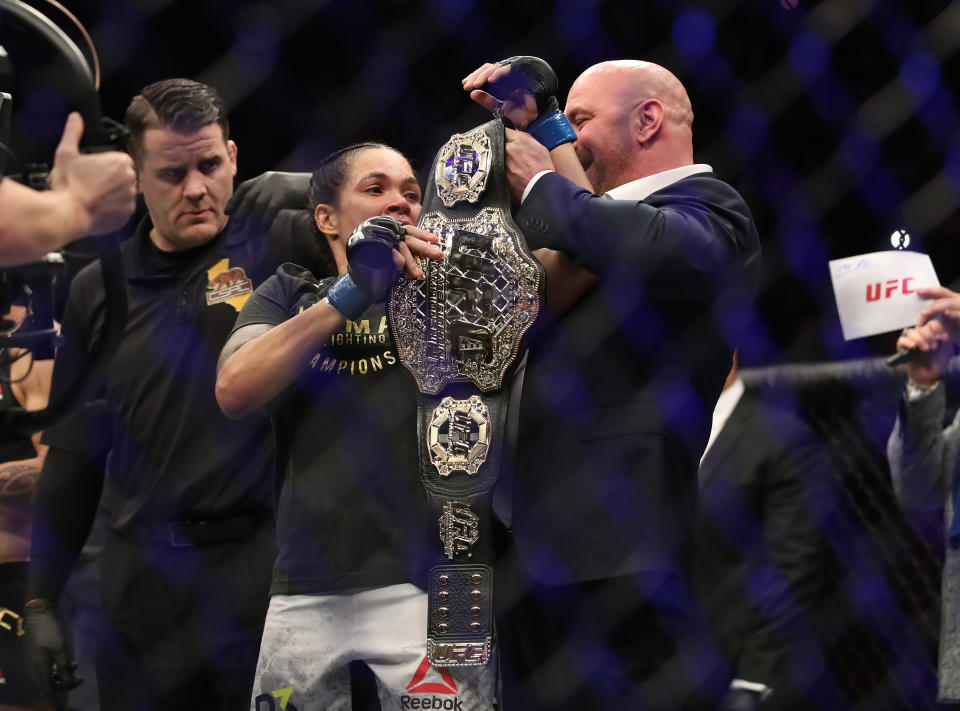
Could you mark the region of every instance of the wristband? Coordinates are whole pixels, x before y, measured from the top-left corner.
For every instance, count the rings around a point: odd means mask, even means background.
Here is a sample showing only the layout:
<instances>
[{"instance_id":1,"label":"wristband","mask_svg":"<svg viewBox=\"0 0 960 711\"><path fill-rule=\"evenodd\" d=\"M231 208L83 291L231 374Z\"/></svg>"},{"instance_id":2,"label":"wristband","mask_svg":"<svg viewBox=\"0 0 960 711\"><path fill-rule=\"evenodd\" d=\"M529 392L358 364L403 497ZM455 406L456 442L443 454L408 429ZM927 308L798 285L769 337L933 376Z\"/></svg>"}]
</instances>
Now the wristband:
<instances>
[{"instance_id":1,"label":"wristband","mask_svg":"<svg viewBox=\"0 0 960 711\"><path fill-rule=\"evenodd\" d=\"M566 116L558 110L539 116L535 121L530 124L527 130L534 138L548 149L552 150L561 144L576 141L577 137L576 133Z\"/></svg>"},{"instance_id":2,"label":"wristband","mask_svg":"<svg viewBox=\"0 0 960 711\"><path fill-rule=\"evenodd\" d=\"M360 316L372 302L371 294L358 287L349 274L344 274L333 283L326 295L327 301L332 307L348 319L354 320Z\"/></svg>"},{"instance_id":3,"label":"wristband","mask_svg":"<svg viewBox=\"0 0 960 711\"><path fill-rule=\"evenodd\" d=\"M932 384L923 384L915 383L908 379L906 383L906 388L907 400L910 402L924 398L936 389L940 382L939 380Z\"/></svg>"}]
</instances>

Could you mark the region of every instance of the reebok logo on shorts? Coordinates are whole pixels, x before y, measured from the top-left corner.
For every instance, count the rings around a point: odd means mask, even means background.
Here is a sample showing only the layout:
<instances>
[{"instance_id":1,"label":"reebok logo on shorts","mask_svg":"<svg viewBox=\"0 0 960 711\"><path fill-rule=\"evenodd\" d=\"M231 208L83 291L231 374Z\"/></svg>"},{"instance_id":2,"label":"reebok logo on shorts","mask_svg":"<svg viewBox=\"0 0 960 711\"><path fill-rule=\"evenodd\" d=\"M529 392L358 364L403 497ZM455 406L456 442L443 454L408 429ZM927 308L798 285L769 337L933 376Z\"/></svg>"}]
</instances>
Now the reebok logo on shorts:
<instances>
[{"instance_id":1,"label":"reebok logo on shorts","mask_svg":"<svg viewBox=\"0 0 960 711\"><path fill-rule=\"evenodd\" d=\"M432 696L420 698L403 695L400 698L403 709L458 711L463 711L462 701L457 697L449 698L441 698Z\"/></svg>"},{"instance_id":2,"label":"reebok logo on shorts","mask_svg":"<svg viewBox=\"0 0 960 711\"><path fill-rule=\"evenodd\" d=\"M400 698L402 709L462 711L462 702L457 696L459 689L448 668L433 667L425 655L422 661L407 686L407 691L413 694L447 695L448 699L436 696L418 697L403 694Z\"/></svg>"},{"instance_id":3,"label":"reebok logo on shorts","mask_svg":"<svg viewBox=\"0 0 960 711\"><path fill-rule=\"evenodd\" d=\"M426 654L407 686L407 691L414 693L457 694L459 689L448 668L436 668L442 681L426 681L427 673L433 668L428 659Z\"/></svg>"}]
</instances>

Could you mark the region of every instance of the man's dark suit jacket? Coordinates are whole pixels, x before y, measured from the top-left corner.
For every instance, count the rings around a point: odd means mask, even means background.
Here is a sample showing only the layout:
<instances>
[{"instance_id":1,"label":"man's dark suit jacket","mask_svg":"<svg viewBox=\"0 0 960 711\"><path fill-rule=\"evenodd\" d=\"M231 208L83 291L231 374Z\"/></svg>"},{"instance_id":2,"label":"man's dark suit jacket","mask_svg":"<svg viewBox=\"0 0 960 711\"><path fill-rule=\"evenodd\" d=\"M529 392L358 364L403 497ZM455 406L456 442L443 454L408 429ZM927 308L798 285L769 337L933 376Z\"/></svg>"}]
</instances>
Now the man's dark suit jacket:
<instances>
[{"instance_id":1,"label":"man's dark suit jacket","mask_svg":"<svg viewBox=\"0 0 960 711\"><path fill-rule=\"evenodd\" d=\"M558 321L538 323L533 332L520 410L520 429L512 513L515 542L523 568L538 582L555 585L644 573L652 589L676 574L688 574L697 504L696 470L710 430L712 410L731 365L732 347L753 295L759 266L759 241L749 210L737 192L708 172L683 179L639 201L601 199L553 172L537 181L516 215L530 246L555 248L600 277L598 285Z\"/></svg>"},{"instance_id":2,"label":"man's dark suit jacket","mask_svg":"<svg viewBox=\"0 0 960 711\"><path fill-rule=\"evenodd\" d=\"M832 502L833 480L823 446L808 425L795 416L744 394L707 453L700 468L701 506L696 538L695 591L733 669L735 678L767 685L774 689L771 708L794 708L799 684L810 681L791 678L803 650L801 641L811 633L810 618L826 582L826 549L817 522Z\"/></svg>"}]
</instances>

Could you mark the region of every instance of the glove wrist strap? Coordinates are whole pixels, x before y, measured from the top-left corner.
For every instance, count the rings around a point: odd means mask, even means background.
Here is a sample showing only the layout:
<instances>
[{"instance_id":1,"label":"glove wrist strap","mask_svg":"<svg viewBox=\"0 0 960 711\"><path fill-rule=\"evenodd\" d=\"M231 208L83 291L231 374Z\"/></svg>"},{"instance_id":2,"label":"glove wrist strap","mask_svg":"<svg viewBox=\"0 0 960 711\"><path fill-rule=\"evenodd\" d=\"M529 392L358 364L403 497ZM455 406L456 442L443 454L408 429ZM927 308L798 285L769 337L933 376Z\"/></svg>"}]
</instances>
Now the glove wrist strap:
<instances>
[{"instance_id":1,"label":"glove wrist strap","mask_svg":"<svg viewBox=\"0 0 960 711\"><path fill-rule=\"evenodd\" d=\"M577 135L566 116L558 110L542 115L529 125L528 132L539 142L549 150L551 150L564 143L576 141Z\"/></svg>"},{"instance_id":2,"label":"glove wrist strap","mask_svg":"<svg viewBox=\"0 0 960 711\"><path fill-rule=\"evenodd\" d=\"M328 291L326 297L331 306L346 318L352 320L357 319L369 306L372 302L371 295L359 287L354 281L349 274L345 274L334 282Z\"/></svg>"}]
</instances>

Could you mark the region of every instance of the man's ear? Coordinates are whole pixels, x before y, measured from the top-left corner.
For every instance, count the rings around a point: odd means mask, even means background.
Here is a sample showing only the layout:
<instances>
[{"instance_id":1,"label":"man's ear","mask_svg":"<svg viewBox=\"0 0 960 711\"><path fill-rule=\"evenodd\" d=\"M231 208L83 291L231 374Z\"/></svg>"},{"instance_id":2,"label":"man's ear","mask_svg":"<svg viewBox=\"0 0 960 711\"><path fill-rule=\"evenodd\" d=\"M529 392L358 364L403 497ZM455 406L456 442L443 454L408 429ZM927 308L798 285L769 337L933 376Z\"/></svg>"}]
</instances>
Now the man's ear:
<instances>
[{"instance_id":1,"label":"man's ear","mask_svg":"<svg viewBox=\"0 0 960 711\"><path fill-rule=\"evenodd\" d=\"M664 117L664 109L660 101L656 99L647 99L636 106L632 114L633 133L638 143L642 145L647 143L654 139L660 130Z\"/></svg>"},{"instance_id":2,"label":"man's ear","mask_svg":"<svg viewBox=\"0 0 960 711\"><path fill-rule=\"evenodd\" d=\"M338 222L336 212L331 205L322 203L316 206L314 214L315 223L320 231L330 239L337 239L339 234L338 229Z\"/></svg>"},{"instance_id":3,"label":"man's ear","mask_svg":"<svg viewBox=\"0 0 960 711\"><path fill-rule=\"evenodd\" d=\"M133 161L135 177L135 182L134 184L137 194L142 194L143 190L142 190L140 178L143 167L141 163L142 158L133 149L128 151Z\"/></svg>"},{"instance_id":4,"label":"man's ear","mask_svg":"<svg viewBox=\"0 0 960 711\"><path fill-rule=\"evenodd\" d=\"M228 155L232 168L232 175L235 176L237 171L237 156L238 152L237 145L234 140L229 140L226 142Z\"/></svg>"}]
</instances>

